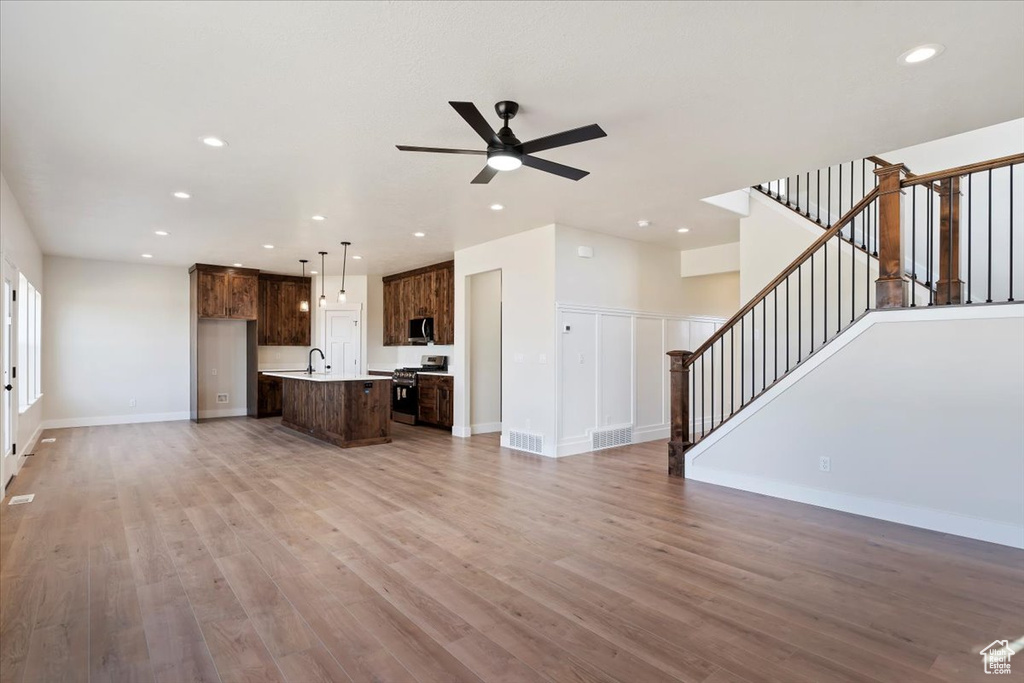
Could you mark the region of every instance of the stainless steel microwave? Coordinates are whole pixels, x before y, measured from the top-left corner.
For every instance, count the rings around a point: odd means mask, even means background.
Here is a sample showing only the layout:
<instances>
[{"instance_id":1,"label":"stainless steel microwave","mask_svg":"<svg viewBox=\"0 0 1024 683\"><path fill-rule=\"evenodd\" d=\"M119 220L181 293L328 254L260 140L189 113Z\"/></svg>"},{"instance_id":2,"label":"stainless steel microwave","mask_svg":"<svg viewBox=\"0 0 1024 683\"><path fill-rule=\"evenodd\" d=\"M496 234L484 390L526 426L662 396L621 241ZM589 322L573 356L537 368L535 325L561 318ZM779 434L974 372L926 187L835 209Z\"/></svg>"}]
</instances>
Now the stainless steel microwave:
<instances>
[{"instance_id":1,"label":"stainless steel microwave","mask_svg":"<svg viewBox=\"0 0 1024 683\"><path fill-rule=\"evenodd\" d=\"M408 342L410 344L427 344L434 341L434 319L430 317L414 318L410 320Z\"/></svg>"}]
</instances>

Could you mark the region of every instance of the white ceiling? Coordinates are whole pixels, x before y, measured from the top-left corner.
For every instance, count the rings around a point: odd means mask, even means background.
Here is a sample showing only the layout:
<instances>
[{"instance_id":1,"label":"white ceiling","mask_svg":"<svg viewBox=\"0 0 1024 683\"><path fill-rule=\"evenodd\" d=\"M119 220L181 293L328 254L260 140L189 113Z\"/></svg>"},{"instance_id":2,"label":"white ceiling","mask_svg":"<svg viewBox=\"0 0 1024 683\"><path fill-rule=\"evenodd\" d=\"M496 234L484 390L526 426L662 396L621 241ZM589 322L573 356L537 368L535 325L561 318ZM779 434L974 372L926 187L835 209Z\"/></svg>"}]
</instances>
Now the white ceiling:
<instances>
[{"instance_id":1,"label":"white ceiling","mask_svg":"<svg viewBox=\"0 0 1024 683\"><path fill-rule=\"evenodd\" d=\"M689 249L737 239L736 218L698 199L802 170L930 140L1024 115L1024 3L665 3L306 3L0 2L0 166L47 253L136 262L144 251L160 264L231 263L282 271L298 270L296 260L325 248L336 259L343 238L363 257L348 272L388 273L450 257L452 250L553 222ZM446 102L472 100L488 118L500 99L517 99L522 108L512 127L523 141L596 121L609 133L604 139L539 154L592 172L578 183L525 168L498 176L486 187L469 184L482 165L479 157L400 153L394 144L477 147L482 143ZM898 66L896 56L917 44L938 42L947 49L936 61L915 67ZM213 134L229 140L226 150L204 147L197 138ZM182 188L194 196L186 202L170 196ZM635 226L640 217L654 222L647 230ZM500 213L487 209L495 201L508 207Z\"/></svg>"}]
</instances>

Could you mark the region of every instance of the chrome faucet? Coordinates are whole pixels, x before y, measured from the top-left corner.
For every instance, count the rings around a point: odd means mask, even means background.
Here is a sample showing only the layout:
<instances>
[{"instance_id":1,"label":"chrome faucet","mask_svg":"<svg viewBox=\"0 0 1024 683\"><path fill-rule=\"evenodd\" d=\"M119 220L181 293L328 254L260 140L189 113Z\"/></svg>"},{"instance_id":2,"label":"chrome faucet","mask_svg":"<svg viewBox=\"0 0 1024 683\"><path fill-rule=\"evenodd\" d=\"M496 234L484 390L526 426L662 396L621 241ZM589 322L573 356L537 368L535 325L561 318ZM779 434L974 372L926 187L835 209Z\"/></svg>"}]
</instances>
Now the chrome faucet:
<instances>
[{"instance_id":1,"label":"chrome faucet","mask_svg":"<svg viewBox=\"0 0 1024 683\"><path fill-rule=\"evenodd\" d=\"M322 360L325 360L325 356L323 352L318 348L315 347L310 350L309 355L309 364L306 371L307 374L313 374L313 363L312 358L314 351L320 354Z\"/></svg>"}]
</instances>

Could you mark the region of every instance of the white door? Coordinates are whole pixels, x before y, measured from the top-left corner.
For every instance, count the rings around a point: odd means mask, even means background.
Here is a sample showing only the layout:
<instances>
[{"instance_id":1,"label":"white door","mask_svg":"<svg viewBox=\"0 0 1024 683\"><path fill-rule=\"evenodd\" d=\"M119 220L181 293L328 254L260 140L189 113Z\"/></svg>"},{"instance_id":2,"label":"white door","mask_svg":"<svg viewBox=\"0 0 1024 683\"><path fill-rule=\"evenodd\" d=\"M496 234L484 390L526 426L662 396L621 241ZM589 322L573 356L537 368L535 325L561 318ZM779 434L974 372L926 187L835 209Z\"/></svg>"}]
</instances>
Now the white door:
<instances>
[{"instance_id":1,"label":"white door","mask_svg":"<svg viewBox=\"0 0 1024 683\"><path fill-rule=\"evenodd\" d=\"M15 339L14 316L14 281L13 270L4 264L3 268L2 301L0 305L0 335L2 335L0 358L0 422L2 453L0 460L0 492L5 486L14 471L14 436L16 428L17 412L15 408L15 398L13 368L14 361L13 352Z\"/></svg>"},{"instance_id":2,"label":"white door","mask_svg":"<svg viewBox=\"0 0 1024 683\"><path fill-rule=\"evenodd\" d=\"M325 335L325 347L326 361L330 373L352 376L360 374L361 364L361 345L360 312L352 310L327 310L325 317L326 326Z\"/></svg>"}]
</instances>

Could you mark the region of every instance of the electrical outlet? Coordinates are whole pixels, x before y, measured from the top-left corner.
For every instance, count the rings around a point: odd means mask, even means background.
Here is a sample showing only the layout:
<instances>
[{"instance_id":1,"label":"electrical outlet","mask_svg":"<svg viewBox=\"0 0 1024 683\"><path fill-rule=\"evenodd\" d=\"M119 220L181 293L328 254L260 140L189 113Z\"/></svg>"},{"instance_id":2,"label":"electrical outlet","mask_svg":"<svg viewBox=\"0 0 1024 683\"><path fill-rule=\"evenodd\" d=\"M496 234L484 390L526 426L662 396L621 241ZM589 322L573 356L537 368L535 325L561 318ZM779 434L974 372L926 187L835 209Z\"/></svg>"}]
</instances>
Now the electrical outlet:
<instances>
[{"instance_id":1,"label":"electrical outlet","mask_svg":"<svg viewBox=\"0 0 1024 683\"><path fill-rule=\"evenodd\" d=\"M135 398L131 398L129 401L129 406L131 407L135 407L137 406L137 402Z\"/></svg>"},{"instance_id":2,"label":"electrical outlet","mask_svg":"<svg viewBox=\"0 0 1024 683\"><path fill-rule=\"evenodd\" d=\"M229 394L225 393L218 393L216 399L216 403L229 403Z\"/></svg>"},{"instance_id":3,"label":"electrical outlet","mask_svg":"<svg viewBox=\"0 0 1024 683\"><path fill-rule=\"evenodd\" d=\"M218 372L216 368L213 368L211 372L213 376L217 376L218 374Z\"/></svg>"},{"instance_id":4,"label":"electrical outlet","mask_svg":"<svg viewBox=\"0 0 1024 683\"><path fill-rule=\"evenodd\" d=\"M825 456L821 456L819 459L819 470L823 472L831 472L831 464L830 457Z\"/></svg>"},{"instance_id":5,"label":"electrical outlet","mask_svg":"<svg viewBox=\"0 0 1024 683\"><path fill-rule=\"evenodd\" d=\"M547 362L547 358L546 354L539 354L538 361L541 364L546 364Z\"/></svg>"},{"instance_id":6,"label":"electrical outlet","mask_svg":"<svg viewBox=\"0 0 1024 683\"><path fill-rule=\"evenodd\" d=\"M525 355L521 353L518 353L514 354L514 362L519 363L524 363L525 361Z\"/></svg>"},{"instance_id":7,"label":"electrical outlet","mask_svg":"<svg viewBox=\"0 0 1024 683\"><path fill-rule=\"evenodd\" d=\"M585 359L584 354L578 354L578 364L582 365L585 363Z\"/></svg>"}]
</instances>

